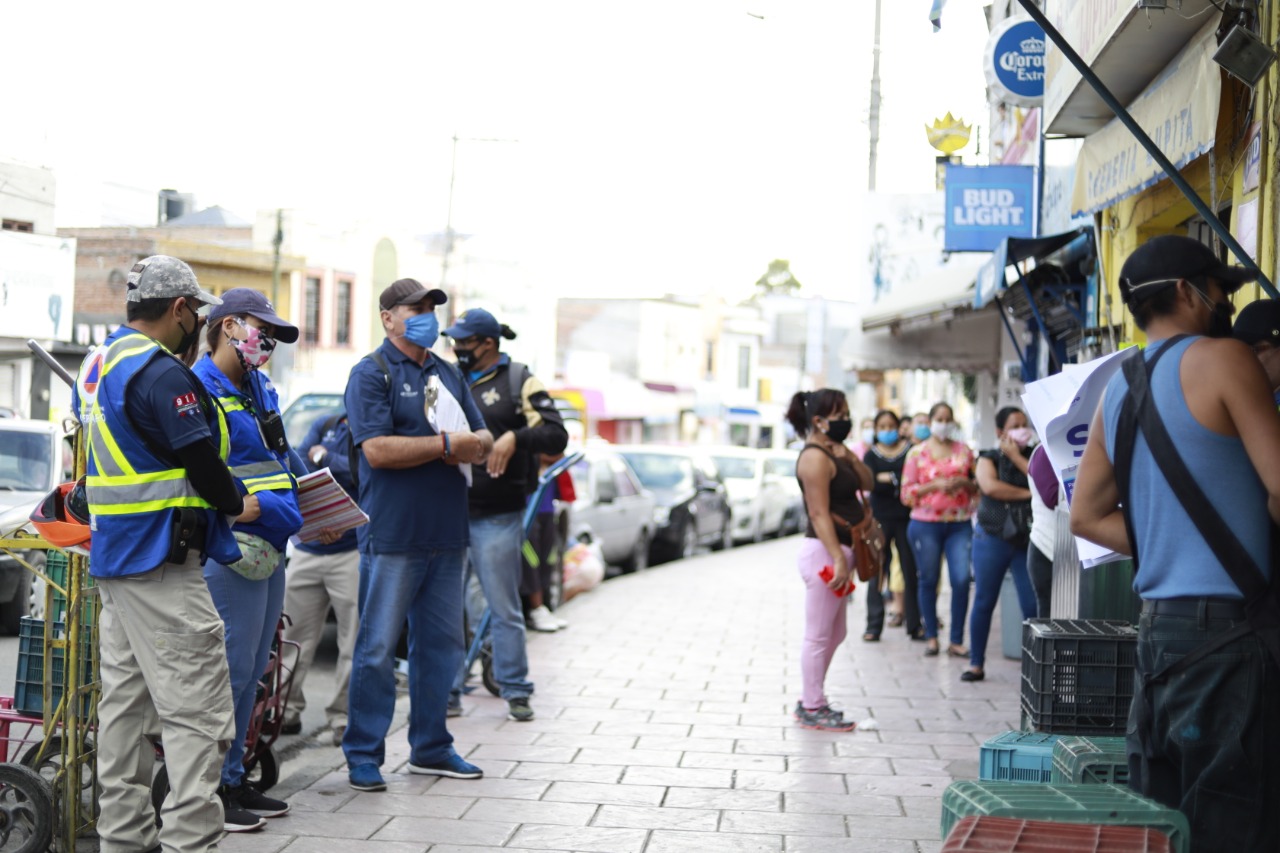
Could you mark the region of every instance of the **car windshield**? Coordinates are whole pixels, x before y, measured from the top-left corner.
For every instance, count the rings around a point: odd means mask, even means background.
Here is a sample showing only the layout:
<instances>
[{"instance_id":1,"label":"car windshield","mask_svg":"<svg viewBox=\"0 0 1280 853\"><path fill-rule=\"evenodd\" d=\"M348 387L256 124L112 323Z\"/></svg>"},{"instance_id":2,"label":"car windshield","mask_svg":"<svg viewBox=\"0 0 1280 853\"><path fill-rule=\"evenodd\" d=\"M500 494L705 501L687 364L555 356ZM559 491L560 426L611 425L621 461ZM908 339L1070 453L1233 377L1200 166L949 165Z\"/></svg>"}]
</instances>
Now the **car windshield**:
<instances>
[{"instance_id":1,"label":"car windshield","mask_svg":"<svg viewBox=\"0 0 1280 853\"><path fill-rule=\"evenodd\" d=\"M739 457L713 456L714 460L722 477L729 479L754 479L756 475L756 461L751 459Z\"/></svg>"},{"instance_id":2,"label":"car windshield","mask_svg":"<svg viewBox=\"0 0 1280 853\"><path fill-rule=\"evenodd\" d=\"M47 436L34 433L0 429L0 490L43 491L48 490L53 464L53 445Z\"/></svg>"},{"instance_id":3,"label":"car windshield","mask_svg":"<svg viewBox=\"0 0 1280 853\"><path fill-rule=\"evenodd\" d=\"M296 447L306 436L312 425L318 420L323 420L333 416L344 410L344 399L342 395L334 394L305 394L286 409L283 414L283 419L287 437L290 445Z\"/></svg>"},{"instance_id":4,"label":"car windshield","mask_svg":"<svg viewBox=\"0 0 1280 853\"><path fill-rule=\"evenodd\" d=\"M650 453L623 453L624 456L631 465L640 481L646 488L658 490L673 489L691 489L693 482L693 467L691 461L684 456Z\"/></svg>"}]
</instances>

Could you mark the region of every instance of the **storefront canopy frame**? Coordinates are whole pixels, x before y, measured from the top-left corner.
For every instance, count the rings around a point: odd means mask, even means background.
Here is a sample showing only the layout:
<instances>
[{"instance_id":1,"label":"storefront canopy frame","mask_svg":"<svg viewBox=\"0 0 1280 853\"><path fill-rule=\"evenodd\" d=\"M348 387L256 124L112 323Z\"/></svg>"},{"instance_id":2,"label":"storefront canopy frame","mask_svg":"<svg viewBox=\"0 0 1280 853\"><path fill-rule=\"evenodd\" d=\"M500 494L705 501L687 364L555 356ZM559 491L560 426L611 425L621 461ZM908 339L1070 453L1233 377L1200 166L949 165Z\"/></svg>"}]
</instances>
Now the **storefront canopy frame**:
<instances>
[{"instance_id":1,"label":"storefront canopy frame","mask_svg":"<svg viewBox=\"0 0 1280 853\"><path fill-rule=\"evenodd\" d=\"M1046 34L1122 123L1155 161L1237 259L1247 268L1257 272L1258 282L1271 298L1280 299L1280 293L1214 212L1198 195L1174 165L1061 34L1052 24L1033 0L1017 0L1030 17L1044 29Z\"/></svg>"}]
</instances>

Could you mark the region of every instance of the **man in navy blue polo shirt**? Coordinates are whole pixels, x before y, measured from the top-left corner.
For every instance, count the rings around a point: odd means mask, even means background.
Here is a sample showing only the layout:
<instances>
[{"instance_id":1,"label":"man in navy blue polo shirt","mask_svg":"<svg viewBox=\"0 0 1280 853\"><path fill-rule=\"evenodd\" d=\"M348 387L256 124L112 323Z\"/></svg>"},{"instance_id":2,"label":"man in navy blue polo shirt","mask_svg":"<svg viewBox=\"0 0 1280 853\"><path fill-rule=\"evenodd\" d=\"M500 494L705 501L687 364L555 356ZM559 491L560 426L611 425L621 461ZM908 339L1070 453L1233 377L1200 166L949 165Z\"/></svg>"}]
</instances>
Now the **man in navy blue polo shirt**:
<instances>
[{"instance_id":1,"label":"man in navy blue polo shirt","mask_svg":"<svg viewBox=\"0 0 1280 853\"><path fill-rule=\"evenodd\" d=\"M360 529L360 617L349 692L349 720L343 740L351 788L363 791L386 790L380 770L395 702L394 652L402 626L409 620L410 773L466 779L481 778L483 772L457 755L445 723L449 691L463 658L462 571L469 539L467 473L458 466L484 462L494 443L458 369L429 352L440 331L434 309L448 300L443 290L426 288L413 279L399 279L382 292L379 301L386 340L352 369L344 398L352 439L358 449L359 502L371 521Z\"/></svg>"}]
</instances>

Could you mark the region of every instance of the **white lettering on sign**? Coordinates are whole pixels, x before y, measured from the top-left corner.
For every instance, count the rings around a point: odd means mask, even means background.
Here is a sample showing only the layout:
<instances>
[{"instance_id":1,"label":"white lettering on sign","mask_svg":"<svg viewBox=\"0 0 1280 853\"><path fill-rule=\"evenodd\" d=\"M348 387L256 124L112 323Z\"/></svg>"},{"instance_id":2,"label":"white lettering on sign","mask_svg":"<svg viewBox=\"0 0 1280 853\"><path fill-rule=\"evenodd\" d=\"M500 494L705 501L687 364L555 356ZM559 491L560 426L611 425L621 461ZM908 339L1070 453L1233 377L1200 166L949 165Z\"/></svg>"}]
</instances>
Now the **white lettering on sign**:
<instances>
[{"instance_id":1,"label":"white lettering on sign","mask_svg":"<svg viewBox=\"0 0 1280 853\"><path fill-rule=\"evenodd\" d=\"M955 225L978 226L1022 226L1025 220L1025 208L1017 203L1016 195L1012 190L996 188L965 188L961 194L961 204L954 207L952 220Z\"/></svg>"},{"instance_id":2,"label":"white lettering on sign","mask_svg":"<svg viewBox=\"0 0 1280 853\"><path fill-rule=\"evenodd\" d=\"M1015 73L1017 81L1024 82L1043 81L1045 77L1044 70L1044 55L1028 55L1015 51L1007 51L1000 56L999 65L1002 70Z\"/></svg>"}]
</instances>

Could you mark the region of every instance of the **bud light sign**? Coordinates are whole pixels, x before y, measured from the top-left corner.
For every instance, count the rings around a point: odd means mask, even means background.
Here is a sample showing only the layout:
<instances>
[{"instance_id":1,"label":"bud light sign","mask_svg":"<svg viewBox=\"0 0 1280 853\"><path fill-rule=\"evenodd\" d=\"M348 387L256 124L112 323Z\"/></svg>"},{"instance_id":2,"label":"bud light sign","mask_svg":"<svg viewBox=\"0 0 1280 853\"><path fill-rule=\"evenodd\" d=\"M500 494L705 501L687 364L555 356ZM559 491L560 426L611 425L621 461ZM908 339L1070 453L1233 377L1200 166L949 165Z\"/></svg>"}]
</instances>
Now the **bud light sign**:
<instances>
[{"instance_id":1,"label":"bud light sign","mask_svg":"<svg viewBox=\"0 0 1280 853\"><path fill-rule=\"evenodd\" d=\"M1028 166L1000 166L974 167L947 165L945 180L945 196L946 212L944 243L944 251L993 251L1006 237L1034 237L1035 209L1034 204L1035 168Z\"/></svg>"},{"instance_id":2,"label":"bud light sign","mask_svg":"<svg viewBox=\"0 0 1280 853\"><path fill-rule=\"evenodd\" d=\"M1004 20L992 30L984 55L986 77L995 97L1003 102L1028 107L1040 105L1043 100L1045 84L1045 56L1046 40L1044 30L1033 21L1024 18Z\"/></svg>"}]
</instances>

